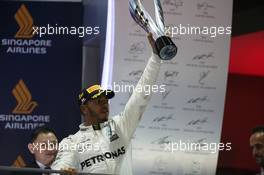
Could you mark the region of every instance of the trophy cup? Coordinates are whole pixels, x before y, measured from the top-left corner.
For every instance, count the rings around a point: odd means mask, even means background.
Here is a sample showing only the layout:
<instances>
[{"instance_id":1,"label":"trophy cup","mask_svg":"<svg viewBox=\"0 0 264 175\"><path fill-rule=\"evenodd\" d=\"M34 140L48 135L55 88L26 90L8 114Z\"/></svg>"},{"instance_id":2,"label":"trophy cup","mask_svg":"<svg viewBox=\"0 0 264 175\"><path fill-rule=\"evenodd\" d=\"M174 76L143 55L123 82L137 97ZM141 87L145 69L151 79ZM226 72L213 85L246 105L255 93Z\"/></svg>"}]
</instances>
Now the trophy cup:
<instances>
[{"instance_id":1,"label":"trophy cup","mask_svg":"<svg viewBox=\"0 0 264 175\"><path fill-rule=\"evenodd\" d=\"M155 37L155 45L159 55L160 59L165 60L169 60L173 58L177 53L177 48L176 46L171 39L171 38L165 35L164 19L163 15L163 11L161 5L160 0L154 0L156 22L154 22L150 15L148 13L144 8L140 0L129 0L129 10L132 17L138 25L139 24L147 33L152 32Z\"/></svg>"}]
</instances>

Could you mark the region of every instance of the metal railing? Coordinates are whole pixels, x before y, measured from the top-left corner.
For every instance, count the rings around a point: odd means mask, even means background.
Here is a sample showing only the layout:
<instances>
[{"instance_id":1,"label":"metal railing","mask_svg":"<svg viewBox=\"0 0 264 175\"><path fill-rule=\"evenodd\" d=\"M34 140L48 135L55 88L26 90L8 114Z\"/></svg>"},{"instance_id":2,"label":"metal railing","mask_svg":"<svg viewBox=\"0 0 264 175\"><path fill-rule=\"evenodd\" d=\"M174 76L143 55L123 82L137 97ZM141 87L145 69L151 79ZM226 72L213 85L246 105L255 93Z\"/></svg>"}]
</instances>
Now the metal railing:
<instances>
[{"instance_id":1,"label":"metal railing","mask_svg":"<svg viewBox=\"0 0 264 175\"><path fill-rule=\"evenodd\" d=\"M103 174L93 173L77 172L72 173L60 170L45 169L35 168L30 168L26 167L22 168L10 166L0 166L0 172L3 171L18 172L35 173L52 174L62 174L67 175L71 174L78 175L118 175L116 174Z\"/></svg>"}]
</instances>

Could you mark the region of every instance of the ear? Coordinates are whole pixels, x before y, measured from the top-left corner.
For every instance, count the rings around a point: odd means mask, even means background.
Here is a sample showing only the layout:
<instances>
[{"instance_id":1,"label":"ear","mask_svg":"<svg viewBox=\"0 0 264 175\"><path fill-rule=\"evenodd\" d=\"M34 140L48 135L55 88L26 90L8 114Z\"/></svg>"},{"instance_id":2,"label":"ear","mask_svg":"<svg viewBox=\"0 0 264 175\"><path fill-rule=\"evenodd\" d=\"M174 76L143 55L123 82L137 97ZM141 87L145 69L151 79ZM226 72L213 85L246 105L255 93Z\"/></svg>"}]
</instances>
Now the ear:
<instances>
[{"instance_id":1,"label":"ear","mask_svg":"<svg viewBox=\"0 0 264 175\"><path fill-rule=\"evenodd\" d=\"M91 107L90 104L86 104L88 105L83 106L85 105L80 106L80 109L83 115L89 115L87 116L91 115L90 112Z\"/></svg>"},{"instance_id":2,"label":"ear","mask_svg":"<svg viewBox=\"0 0 264 175\"><path fill-rule=\"evenodd\" d=\"M28 146L28 148L31 154L34 154L33 144L31 143L29 143Z\"/></svg>"},{"instance_id":3,"label":"ear","mask_svg":"<svg viewBox=\"0 0 264 175\"><path fill-rule=\"evenodd\" d=\"M82 114L85 115L87 112L86 107L83 105L81 105L80 108Z\"/></svg>"}]
</instances>

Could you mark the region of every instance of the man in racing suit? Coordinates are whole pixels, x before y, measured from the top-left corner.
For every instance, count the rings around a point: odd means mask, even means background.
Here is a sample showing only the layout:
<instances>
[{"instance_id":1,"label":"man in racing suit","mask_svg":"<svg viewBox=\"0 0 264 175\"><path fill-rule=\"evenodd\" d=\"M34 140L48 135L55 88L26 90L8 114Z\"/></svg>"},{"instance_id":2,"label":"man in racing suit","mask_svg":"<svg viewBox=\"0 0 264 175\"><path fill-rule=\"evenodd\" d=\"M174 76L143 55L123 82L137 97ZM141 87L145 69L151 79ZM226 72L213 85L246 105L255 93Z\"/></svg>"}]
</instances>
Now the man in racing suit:
<instances>
[{"instance_id":1,"label":"man in racing suit","mask_svg":"<svg viewBox=\"0 0 264 175\"><path fill-rule=\"evenodd\" d=\"M156 81L160 69L161 61L157 54L154 43L155 42L151 34L148 35L149 42L153 50L153 52L141 77L133 93L125 106L124 111L108 120L108 100L114 96L114 92L109 90L105 91L100 89L100 86L96 85L84 90L79 96L80 108L84 118L84 122L80 126L80 130L76 133L62 140L58 154L55 161L52 166L52 169L61 170L69 170L73 169L80 172L96 173L119 174L121 164L132 136L139 123L140 119L144 112L150 99L151 94L136 90L137 88L142 89L146 85L151 87Z\"/></svg>"}]
</instances>

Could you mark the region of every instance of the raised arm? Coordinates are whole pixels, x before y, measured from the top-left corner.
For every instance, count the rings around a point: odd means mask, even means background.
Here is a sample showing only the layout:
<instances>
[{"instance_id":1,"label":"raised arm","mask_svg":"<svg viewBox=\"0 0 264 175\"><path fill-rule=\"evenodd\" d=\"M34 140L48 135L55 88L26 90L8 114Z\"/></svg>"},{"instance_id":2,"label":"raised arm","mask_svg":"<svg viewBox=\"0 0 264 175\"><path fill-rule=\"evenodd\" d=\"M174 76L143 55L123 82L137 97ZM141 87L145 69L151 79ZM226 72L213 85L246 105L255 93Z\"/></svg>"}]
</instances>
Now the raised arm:
<instances>
[{"instance_id":1,"label":"raised arm","mask_svg":"<svg viewBox=\"0 0 264 175\"><path fill-rule=\"evenodd\" d=\"M126 105L124 110L121 114L121 117L117 119L120 128L123 134L124 134L128 141L130 140L148 104L150 100L152 94L151 90L147 93L142 90L143 91L137 91L136 89L142 89L146 86L150 86L150 90L155 83L157 79L159 73L161 62L156 50L155 43L154 38L153 40L152 34L148 34L148 39L153 51L152 55L148 61L147 65L134 91L131 96Z\"/></svg>"}]
</instances>

